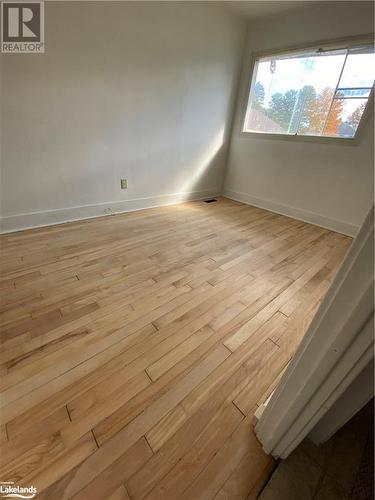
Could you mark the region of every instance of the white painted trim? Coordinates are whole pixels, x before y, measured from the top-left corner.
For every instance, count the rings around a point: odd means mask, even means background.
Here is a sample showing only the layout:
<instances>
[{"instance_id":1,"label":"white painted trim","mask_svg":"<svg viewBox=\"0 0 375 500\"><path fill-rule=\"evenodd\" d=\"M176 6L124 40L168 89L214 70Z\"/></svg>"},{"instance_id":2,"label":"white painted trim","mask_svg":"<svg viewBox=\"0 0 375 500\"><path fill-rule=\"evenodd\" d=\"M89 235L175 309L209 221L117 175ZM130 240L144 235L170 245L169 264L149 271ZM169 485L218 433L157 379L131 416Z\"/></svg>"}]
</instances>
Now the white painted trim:
<instances>
[{"instance_id":1,"label":"white painted trim","mask_svg":"<svg viewBox=\"0 0 375 500\"><path fill-rule=\"evenodd\" d=\"M6 215L0 218L1 233L9 233L22 230L53 225L69 222L105 216L150 208L163 206L214 197L220 195L221 188L213 188L208 190L200 191L176 193L151 197L100 203L90 205L86 205L28 213Z\"/></svg>"},{"instance_id":2,"label":"white painted trim","mask_svg":"<svg viewBox=\"0 0 375 500\"><path fill-rule=\"evenodd\" d=\"M261 208L305 222L313 224L343 234L353 237L357 235L359 229L357 226L341 221L327 217L317 213L291 206L265 199L255 197L246 193L234 191L228 189L224 189L223 196L247 204L260 208Z\"/></svg>"},{"instance_id":3,"label":"white painted trim","mask_svg":"<svg viewBox=\"0 0 375 500\"><path fill-rule=\"evenodd\" d=\"M276 457L286 458L293 450L308 434L347 389L374 356L373 347L374 342L372 325L374 309L374 265L373 261L374 243L374 207L372 207L321 305L313 319L297 351L258 422L255 431L266 452Z\"/></svg>"}]
</instances>

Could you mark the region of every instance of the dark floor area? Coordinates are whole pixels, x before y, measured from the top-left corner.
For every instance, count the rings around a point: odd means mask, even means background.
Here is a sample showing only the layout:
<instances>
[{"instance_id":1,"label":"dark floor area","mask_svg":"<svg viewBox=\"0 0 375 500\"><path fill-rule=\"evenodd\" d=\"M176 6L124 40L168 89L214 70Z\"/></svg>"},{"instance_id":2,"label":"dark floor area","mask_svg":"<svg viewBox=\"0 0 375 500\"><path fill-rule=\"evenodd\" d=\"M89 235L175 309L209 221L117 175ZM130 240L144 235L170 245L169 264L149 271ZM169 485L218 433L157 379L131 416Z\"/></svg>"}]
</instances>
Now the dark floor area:
<instances>
[{"instance_id":1,"label":"dark floor area","mask_svg":"<svg viewBox=\"0 0 375 500\"><path fill-rule=\"evenodd\" d=\"M356 415L330 439L324 444L317 446L307 439L285 460L281 461L264 489L259 496L259 500L368 500L373 499L374 483L374 435L373 428L374 420L373 399Z\"/></svg>"}]
</instances>

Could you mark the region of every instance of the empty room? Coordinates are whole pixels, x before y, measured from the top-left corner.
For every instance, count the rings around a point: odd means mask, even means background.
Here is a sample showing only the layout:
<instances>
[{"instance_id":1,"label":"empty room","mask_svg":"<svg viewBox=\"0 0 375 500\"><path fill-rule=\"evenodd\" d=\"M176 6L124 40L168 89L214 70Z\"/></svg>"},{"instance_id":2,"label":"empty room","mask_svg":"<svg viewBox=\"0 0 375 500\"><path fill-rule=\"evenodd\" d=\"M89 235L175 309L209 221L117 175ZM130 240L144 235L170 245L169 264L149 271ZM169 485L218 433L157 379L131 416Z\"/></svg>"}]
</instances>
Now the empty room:
<instances>
[{"instance_id":1,"label":"empty room","mask_svg":"<svg viewBox=\"0 0 375 500\"><path fill-rule=\"evenodd\" d=\"M374 3L369 1L6 1L1 1L1 40L0 431L0 498L35 498L47 500L337 500L365 500L373 498L374 297Z\"/></svg>"}]
</instances>

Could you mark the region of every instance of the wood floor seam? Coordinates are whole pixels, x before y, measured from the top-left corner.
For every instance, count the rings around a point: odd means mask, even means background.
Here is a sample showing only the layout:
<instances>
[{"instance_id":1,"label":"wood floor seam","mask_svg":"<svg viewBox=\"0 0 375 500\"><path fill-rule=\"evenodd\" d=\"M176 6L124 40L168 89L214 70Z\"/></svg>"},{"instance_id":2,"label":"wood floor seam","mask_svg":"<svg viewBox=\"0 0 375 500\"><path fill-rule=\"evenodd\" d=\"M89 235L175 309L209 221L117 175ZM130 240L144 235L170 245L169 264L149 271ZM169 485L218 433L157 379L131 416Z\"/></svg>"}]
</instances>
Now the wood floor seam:
<instances>
[{"instance_id":1,"label":"wood floor seam","mask_svg":"<svg viewBox=\"0 0 375 500\"><path fill-rule=\"evenodd\" d=\"M264 453L253 432L252 417L256 407L269 397L284 373L352 242L349 237L277 214L220 197L214 205L200 201L60 225L1 235L0 304L0 366L1 380L0 443L3 459L0 465L0 480L26 486L32 481L41 500L104 500L119 498L135 500L199 500L246 499L251 491L258 491L274 460Z\"/></svg>"}]
</instances>

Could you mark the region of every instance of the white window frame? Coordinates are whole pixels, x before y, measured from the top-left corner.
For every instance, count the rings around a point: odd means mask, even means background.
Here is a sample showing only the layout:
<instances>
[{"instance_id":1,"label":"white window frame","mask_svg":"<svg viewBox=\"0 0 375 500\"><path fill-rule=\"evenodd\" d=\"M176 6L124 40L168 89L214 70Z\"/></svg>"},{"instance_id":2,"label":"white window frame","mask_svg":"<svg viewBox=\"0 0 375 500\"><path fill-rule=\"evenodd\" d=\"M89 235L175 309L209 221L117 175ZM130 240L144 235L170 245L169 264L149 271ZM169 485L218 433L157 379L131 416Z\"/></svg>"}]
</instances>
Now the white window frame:
<instances>
[{"instance_id":1,"label":"white window frame","mask_svg":"<svg viewBox=\"0 0 375 500\"><path fill-rule=\"evenodd\" d=\"M291 47L272 49L265 51L252 53L250 60L250 70L245 91L246 93L242 101L244 104L242 108L240 127L240 135L245 137L261 139L275 139L291 141L337 143L348 145L357 145L363 135L364 125L367 121L374 105L374 84L371 90L365 109L358 126L354 137L347 137L304 135L268 132L258 132L245 130L245 125L247 117L251 94L254 86L257 66L260 59L273 56L305 52L317 50L351 49L363 45L374 44L374 38L373 34L366 34L364 35L327 41L323 41Z\"/></svg>"}]
</instances>

